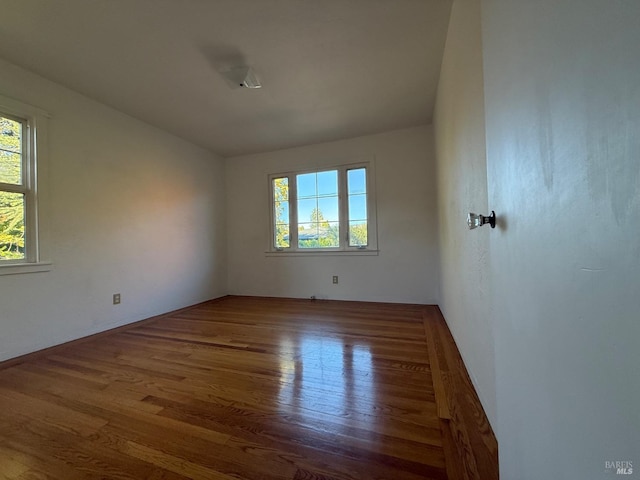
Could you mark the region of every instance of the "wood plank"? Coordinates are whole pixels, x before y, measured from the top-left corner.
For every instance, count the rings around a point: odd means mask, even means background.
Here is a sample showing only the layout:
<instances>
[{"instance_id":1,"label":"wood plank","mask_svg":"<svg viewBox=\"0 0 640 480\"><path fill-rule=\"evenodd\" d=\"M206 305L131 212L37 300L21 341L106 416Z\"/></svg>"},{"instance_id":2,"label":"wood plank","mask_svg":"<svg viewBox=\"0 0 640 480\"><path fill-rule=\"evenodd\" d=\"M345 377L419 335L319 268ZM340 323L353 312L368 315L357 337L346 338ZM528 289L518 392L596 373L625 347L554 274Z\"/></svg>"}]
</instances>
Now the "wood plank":
<instances>
[{"instance_id":1,"label":"wood plank","mask_svg":"<svg viewBox=\"0 0 640 480\"><path fill-rule=\"evenodd\" d=\"M445 454L446 468L448 480L469 480L465 470L461 464L456 444L451 429L451 424L450 419L440 419L443 447Z\"/></svg>"},{"instance_id":2,"label":"wood plank","mask_svg":"<svg viewBox=\"0 0 640 480\"><path fill-rule=\"evenodd\" d=\"M435 355L434 362L437 362L442 385L438 388L443 390L449 412L449 418L445 429L443 424L444 445L449 451L450 456L455 453L456 459L450 463L456 466L450 475L469 480L493 480L499 478L498 465L498 449L496 440L452 336L438 307L428 307L425 319L425 326L429 342ZM450 435L455 448L447 444ZM436 396L442 399L442 393L437 392Z\"/></svg>"},{"instance_id":3,"label":"wood plank","mask_svg":"<svg viewBox=\"0 0 640 480\"><path fill-rule=\"evenodd\" d=\"M435 399L439 418L444 419L451 419L447 398L447 394L444 385L442 372L440 368L435 341L436 331L432 327L432 322L428 321L425 314L423 317L423 323L427 344L429 358L429 362L431 369L433 385L435 393Z\"/></svg>"}]
</instances>

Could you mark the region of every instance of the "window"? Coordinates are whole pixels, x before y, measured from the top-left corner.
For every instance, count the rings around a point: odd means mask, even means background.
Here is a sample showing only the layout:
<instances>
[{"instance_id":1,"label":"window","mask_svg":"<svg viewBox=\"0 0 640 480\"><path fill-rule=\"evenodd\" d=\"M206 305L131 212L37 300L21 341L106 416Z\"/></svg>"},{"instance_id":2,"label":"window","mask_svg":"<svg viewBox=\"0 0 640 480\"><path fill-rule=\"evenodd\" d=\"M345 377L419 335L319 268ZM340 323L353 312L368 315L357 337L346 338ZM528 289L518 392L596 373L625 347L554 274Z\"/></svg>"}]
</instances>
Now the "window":
<instances>
[{"instance_id":1,"label":"window","mask_svg":"<svg viewBox=\"0 0 640 480\"><path fill-rule=\"evenodd\" d=\"M36 154L43 146L42 142L38 142L36 135L36 126L44 128L44 117L43 112L10 99L0 97L0 261L1 273L18 273L4 268L5 267L36 264L40 261L38 246L38 210Z\"/></svg>"},{"instance_id":2,"label":"window","mask_svg":"<svg viewBox=\"0 0 640 480\"><path fill-rule=\"evenodd\" d=\"M280 252L363 252L376 250L376 229L373 187L373 170L370 163L336 167L319 170L284 173L270 176L272 232L270 250Z\"/></svg>"}]
</instances>

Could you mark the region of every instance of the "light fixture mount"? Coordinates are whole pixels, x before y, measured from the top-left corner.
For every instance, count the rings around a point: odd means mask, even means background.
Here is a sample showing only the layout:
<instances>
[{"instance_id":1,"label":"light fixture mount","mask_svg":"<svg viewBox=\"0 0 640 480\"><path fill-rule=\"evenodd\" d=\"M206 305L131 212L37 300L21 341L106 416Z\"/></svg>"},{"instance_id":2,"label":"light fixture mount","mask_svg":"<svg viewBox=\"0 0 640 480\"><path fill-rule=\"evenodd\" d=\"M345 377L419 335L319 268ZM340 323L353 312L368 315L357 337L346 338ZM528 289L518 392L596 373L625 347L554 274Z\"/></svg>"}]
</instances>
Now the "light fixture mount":
<instances>
[{"instance_id":1,"label":"light fixture mount","mask_svg":"<svg viewBox=\"0 0 640 480\"><path fill-rule=\"evenodd\" d=\"M262 84L252 68L248 66L242 66L240 67L235 67L221 73L225 78L232 88L237 88L239 87L253 89L258 89L262 87Z\"/></svg>"},{"instance_id":2,"label":"light fixture mount","mask_svg":"<svg viewBox=\"0 0 640 480\"><path fill-rule=\"evenodd\" d=\"M470 230L474 229L483 225L488 224L493 228L495 228L496 222L496 218L495 211L492 211L489 216L480 215L473 213L469 213L467 217L467 224Z\"/></svg>"}]
</instances>

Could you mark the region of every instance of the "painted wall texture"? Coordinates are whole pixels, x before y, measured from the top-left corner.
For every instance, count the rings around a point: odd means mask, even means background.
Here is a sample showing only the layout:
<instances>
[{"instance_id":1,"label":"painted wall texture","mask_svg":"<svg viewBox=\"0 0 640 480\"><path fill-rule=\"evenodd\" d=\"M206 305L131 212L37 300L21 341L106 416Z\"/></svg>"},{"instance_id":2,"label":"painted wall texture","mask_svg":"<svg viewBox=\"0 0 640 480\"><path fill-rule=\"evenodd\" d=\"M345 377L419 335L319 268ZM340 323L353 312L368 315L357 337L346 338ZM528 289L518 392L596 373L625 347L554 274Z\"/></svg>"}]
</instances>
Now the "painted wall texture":
<instances>
[{"instance_id":1,"label":"painted wall texture","mask_svg":"<svg viewBox=\"0 0 640 480\"><path fill-rule=\"evenodd\" d=\"M421 303L438 303L438 285L437 227L434 154L431 127L424 126L357 138L267 153L227 159L228 250L229 292L233 294L308 298L313 296L344 300ZM269 214L268 175L303 168L316 168L367 160L375 160L379 256L270 257L265 255L269 242ZM339 285L333 285L331 281L333 275L339 275Z\"/></svg>"},{"instance_id":2,"label":"painted wall texture","mask_svg":"<svg viewBox=\"0 0 640 480\"><path fill-rule=\"evenodd\" d=\"M455 339L490 422L496 425L496 413L493 326L491 320L489 270L489 239L492 232L487 227L469 231L465 219L469 212L487 214L490 210L487 200L487 185L485 145L481 18L479 0L460 0L453 4L440 77L434 120L437 167L441 286L440 306Z\"/></svg>"},{"instance_id":3,"label":"painted wall texture","mask_svg":"<svg viewBox=\"0 0 640 480\"><path fill-rule=\"evenodd\" d=\"M499 213L501 226L490 234L490 277L493 313L497 396L497 414L502 478L526 480L552 479L613 479L615 471L607 470L607 461L634 461L634 472L640 465L640 238L640 81L640 3L636 1L568 0L483 0L482 12L489 207Z\"/></svg>"},{"instance_id":4,"label":"painted wall texture","mask_svg":"<svg viewBox=\"0 0 640 480\"><path fill-rule=\"evenodd\" d=\"M224 162L204 150L1 60L0 94L43 109L50 113L48 161L47 195L42 206L47 213L48 234L45 244L46 259L54 262L51 272L0 276L0 360L13 357L226 294ZM122 305L112 306L112 293L122 294Z\"/></svg>"}]
</instances>

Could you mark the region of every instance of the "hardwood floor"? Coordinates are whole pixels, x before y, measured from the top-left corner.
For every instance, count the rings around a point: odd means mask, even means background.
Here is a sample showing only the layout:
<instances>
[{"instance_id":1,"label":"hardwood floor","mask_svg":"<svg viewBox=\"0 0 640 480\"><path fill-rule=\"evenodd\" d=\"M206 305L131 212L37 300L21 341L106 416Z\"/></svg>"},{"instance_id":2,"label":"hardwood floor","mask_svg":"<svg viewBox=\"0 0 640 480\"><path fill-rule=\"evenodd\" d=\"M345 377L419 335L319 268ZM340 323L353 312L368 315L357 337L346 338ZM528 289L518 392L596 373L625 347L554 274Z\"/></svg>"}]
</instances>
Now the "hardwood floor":
<instances>
[{"instance_id":1,"label":"hardwood floor","mask_svg":"<svg viewBox=\"0 0 640 480\"><path fill-rule=\"evenodd\" d=\"M77 342L1 365L0 376L0 479L149 479L350 480L497 479L497 445L438 308L429 306L235 297L226 297L83 342Z\"/></svg>"}]
</instances>

